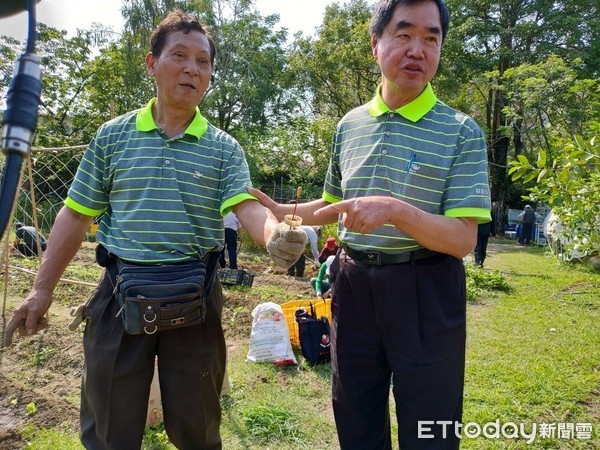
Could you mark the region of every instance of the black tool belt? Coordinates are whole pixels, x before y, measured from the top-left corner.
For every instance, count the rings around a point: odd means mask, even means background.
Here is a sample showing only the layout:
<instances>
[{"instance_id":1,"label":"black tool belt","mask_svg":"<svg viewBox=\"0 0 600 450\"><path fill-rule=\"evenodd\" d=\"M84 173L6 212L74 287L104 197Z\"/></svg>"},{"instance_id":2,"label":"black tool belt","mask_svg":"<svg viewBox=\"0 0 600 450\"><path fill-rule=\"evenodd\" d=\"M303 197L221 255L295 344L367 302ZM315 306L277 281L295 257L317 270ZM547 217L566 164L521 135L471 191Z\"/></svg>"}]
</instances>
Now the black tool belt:
<instances>
[{"instance_id":1,"label":"black tool belt","mask_svg":"<svg viewBox=\"0 0 600 450\"><path fill-rule=\"evenodd\" d=\"M426 259L435 256L440 255L440 253L425 249L420 249L412 252L408 252L397 254L393 254L370 250L362 251L355 250L344 244L342 247L346 254L354 260L367 265L378 265L399 264Z\"/></svg>"},{"instance_id":2,"label":"black tool belt","mask_svg":"<svg viewBox=\"0 0 600 450\"><path fill-rule=\"evenodd\" d=\"M206 312L206 300L212 285L218 254L210 254L202 260L182 264L148 265L133 264L123 261L108 252L100 245L97 250L97 259L99 264L106 267L113 281L114 293L120 307L117 316L121 317L125 331L129 334L149 334L203 323Z\"/></svg>"}]
</instances>

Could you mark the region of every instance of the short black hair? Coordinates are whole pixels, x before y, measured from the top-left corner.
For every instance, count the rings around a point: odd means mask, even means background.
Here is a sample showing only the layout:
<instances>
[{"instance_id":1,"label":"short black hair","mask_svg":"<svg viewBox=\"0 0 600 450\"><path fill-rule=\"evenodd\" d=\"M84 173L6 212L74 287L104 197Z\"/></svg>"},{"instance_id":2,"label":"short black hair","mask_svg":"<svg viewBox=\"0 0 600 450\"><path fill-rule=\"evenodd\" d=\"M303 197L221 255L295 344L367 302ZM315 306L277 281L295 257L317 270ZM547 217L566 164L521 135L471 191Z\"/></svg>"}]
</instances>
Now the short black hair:
<instances>
[{"instance_id":1,"label":"short black hair","mask_svg":"<svg viewBox=\"0 0 600 450\"><path fill-rule=\"evenodd\" d=\"M442 42L443 42L447 34L449 26L449 14L447 6L444 0L380 0L376 6L371 20L369 29L370 33L378 38L382 36L383 31L390 21L393 15L395 10L398 5L412 5L428 1L432 1L437 5L440 12L442 31Z\"/></svg>"},{"instance_id":2,"label":"short black hair","mask_svg":"<svg viewBox=\"0 0 600 450\"><path fill-rule=\"evenodd\" d=\"M151 52L154 56L159 57L165 44L167 38L170 33L182 31L185 35L191 31L197 31L203 34L208 38L210 49L211 65L214 66L214 61L216 53L214 38L210 30L206 25L202 25L196 18L179 10L176 10L169 13L159 24L152 34L150 42L150 48Z\"/></svg>"}]
</instances>

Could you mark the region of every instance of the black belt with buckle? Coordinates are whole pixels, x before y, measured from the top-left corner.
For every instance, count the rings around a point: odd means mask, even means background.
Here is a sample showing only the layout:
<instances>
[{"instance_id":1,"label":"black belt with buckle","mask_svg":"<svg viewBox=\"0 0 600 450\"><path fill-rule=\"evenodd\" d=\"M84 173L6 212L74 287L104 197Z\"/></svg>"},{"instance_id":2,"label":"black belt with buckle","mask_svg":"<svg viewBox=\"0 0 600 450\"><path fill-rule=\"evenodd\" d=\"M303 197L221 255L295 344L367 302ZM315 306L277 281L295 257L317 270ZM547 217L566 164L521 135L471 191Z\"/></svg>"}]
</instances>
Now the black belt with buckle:
<instances>
[{"instance_id":1,"label":"black belt with buckle","mask_svg":"<svg viewBox=\"0 0 600 450\"><path fill-rule=\"evenodd\" d=\"M410 262L412 260L416 261L435 256L441 254L424 248L412 252L408 252L397 254L393 254L376 251L358 251L351 248L346 245L342 245L346 254L354 260L367 265L376 265L399 264Z\"/></svg>"}]
</instances>

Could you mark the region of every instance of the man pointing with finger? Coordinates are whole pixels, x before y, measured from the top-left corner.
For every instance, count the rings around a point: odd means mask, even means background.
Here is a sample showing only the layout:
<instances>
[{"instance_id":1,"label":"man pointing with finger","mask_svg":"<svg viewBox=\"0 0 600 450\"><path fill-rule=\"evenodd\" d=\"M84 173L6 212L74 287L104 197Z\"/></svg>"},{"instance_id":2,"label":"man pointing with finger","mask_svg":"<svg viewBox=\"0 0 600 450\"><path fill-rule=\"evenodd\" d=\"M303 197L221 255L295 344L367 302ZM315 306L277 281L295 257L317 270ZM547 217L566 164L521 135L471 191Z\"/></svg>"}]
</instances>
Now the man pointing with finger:
<instances>
[{"instance_id":1,"label":"man pointing with finger","mask_svg":"<svg viewBox=\"0 0 600 450\"><path fill-rule=\"evenodd\" d=\"M419 421L461 421L465 349L465 274L461 258L470 253L476 244L477 223L491 220L486 150L483 132L471 118L437 99L429 82L436 73L450 18L444 0L381 0L376 7L370 26L372 52L382 72L382 83L372 101L349 112L338 124L322 199L298 205L297 212L307 224L324 224L339 221L338 230L342 248L331 267L332 295L332 334L333 406L341 449L391 449L391 438L388 402L391 380L396 404L400 449L458 449L459 439L433 427L428 432L433 438L420 438ZM290 206L278 204L252 190L278 217L291 212Z\"/></svg>"}]
</instances>

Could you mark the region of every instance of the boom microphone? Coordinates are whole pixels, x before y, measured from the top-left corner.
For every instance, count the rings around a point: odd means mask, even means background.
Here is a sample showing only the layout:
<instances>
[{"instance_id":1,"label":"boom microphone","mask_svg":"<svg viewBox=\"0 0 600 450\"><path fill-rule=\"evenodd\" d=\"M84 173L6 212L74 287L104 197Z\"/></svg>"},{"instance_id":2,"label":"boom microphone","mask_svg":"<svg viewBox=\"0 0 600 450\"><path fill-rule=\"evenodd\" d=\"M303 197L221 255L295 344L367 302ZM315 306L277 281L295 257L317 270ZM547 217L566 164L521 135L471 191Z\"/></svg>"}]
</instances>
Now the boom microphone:
<instances>
[{"instance_id":1,"label":"boom microphone","mask_svg":"<svg viewBox=\"0 0 600 450\"><path fill-rule=\"evenodd\" d=\"M28 0L2 0L0 3L0 18L9 16L27 10L28 4ZM41 0L37 0L38 4Z\"/></svg>"},{"instance_id":2,"label":"boom microphone","mask_svg":"<svg viewBox=\"0 0 600 450\"><path fill-rule=\"evenodd\" d=\"M19 153L23 156L28 155L37 123L37 115L41 91L41 70L39 57L32 53L24 53L19 58L16 64L14 74L8 90L6 102L7 106L4 116L2 132L2 152L7 153L12 152Z\"/></svg>"},{"instance_id":3,"label":"boom microphone","mask_svg":"<svg viewBox=\"0 0 600 450\"><path fill-rule=\"evenodd\" d=\"M41 92L41 74L40 59L35 53L36 26L35 19L35 0L4 0L0 10L7 10L16 11L25 2L29 9L29 31L26 51L19 57L15 66L14 74L8 89L6 103L7 107L4 113L3 120L1 148L5 154L15 153L23 157L28 156L37 123L37 116Z\"/></svg>"},{"instance_id":4,"label":"boom microphone","mask_svg":"<svg viewBox=\"0 0 600 450\"><path fill-rule=\"evenodd\" d=\"M36 28L35 13L36 0L5 0L0 6L0 15L18 12L26 3L29 11L29 25L28 40L26 50L18 59L15 68L14 74L8 89L6 103L7 107L3 115L0 149L6 156L0 187L0 241L3 235L10 218L14 199L18 190L21 163L24 158L28 157L37 123L41 91L41 81L42 71L40 65L40 59L35 53Z\"/></svg>"}]
</instances>

